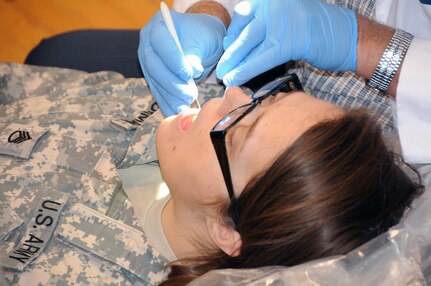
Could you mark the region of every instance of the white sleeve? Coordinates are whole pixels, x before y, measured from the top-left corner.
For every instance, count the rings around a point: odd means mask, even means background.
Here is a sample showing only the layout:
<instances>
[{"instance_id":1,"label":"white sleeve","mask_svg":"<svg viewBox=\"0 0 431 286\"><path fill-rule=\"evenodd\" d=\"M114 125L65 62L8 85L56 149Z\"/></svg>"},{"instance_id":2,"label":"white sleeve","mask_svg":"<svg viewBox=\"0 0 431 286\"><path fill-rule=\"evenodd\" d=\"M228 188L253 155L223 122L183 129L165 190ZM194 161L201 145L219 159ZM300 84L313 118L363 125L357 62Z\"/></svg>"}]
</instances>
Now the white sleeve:
<instances>
[{"instance_id":1,"label":"white sleeve","mask_svg":"<svg viewBox=\"0 0 431 286\"><path fill-rule=\"evenodd\" d=\"M421 38L431 39L431 5L421 3L420 0L376 0L375 5L375 11L376 21L391 27L401 29Z\"/></svg>"},{"instance_id":2,"label":"white sleeve","mask_svg":"<svg viewBox=\"0 0 431 286\"><path fill-rule=\"evenodd\" d=\"M430 87L431 79L431 40L426 40L418 38L414 38L404 60L397 89L397 95L396 102L399 134L404 158L408 163L431 163L431 153L430 149L431 143L431 91Z\"/></svg>"},{"instance_id":3,"label":"white sleeve","mask_svg":"<svg viewBox=\"0 0 431 286\"><path fill-rule=\"evenodd\" d=\"M201 0L175 0L173 4L173 8L175 11L183 13L193 4L200 1ZM218 2L224 6L228 11L232 16L232 12L235 5L241 1L239 0L216 0L214 1Z\"/></svg>"}]
</instances>

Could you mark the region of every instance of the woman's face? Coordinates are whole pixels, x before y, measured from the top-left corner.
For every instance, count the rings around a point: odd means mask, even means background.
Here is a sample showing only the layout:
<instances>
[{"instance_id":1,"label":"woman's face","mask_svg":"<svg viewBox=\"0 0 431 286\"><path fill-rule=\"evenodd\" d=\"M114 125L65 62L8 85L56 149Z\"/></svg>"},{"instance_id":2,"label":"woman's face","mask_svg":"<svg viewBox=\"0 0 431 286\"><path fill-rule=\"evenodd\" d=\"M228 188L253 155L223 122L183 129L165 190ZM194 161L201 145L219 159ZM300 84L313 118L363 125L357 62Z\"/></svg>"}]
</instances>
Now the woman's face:
<instances>
[{"instance_id":1,"label":"woman's face","mask_svg":"<svg viewBox=\"0 0 431 286\"><path fill-rule=\"evenodd\" d=\"M156 140L157 151L162 173L176 203L185 203L198 208L204 202L210 203L220 199L228 199L228 194L219 164L210 137L210 131L218 121L232 110L251 101L250 97L245 94L239 87L228 88L223 99L214 99L207 102L200 111L196 109L191 109L180 114L169 117L163 121L158 130ZM270 96L240 121L227 133L226 144L233 184L236 196L238 196L250 179L270 165L285 148L292 144L297 138L313 125L323 120L333 118L345 111L334 105L315 98L303 92L295 92L290 94L280 93L275 96Z\"/></svg>"}]
</instances>

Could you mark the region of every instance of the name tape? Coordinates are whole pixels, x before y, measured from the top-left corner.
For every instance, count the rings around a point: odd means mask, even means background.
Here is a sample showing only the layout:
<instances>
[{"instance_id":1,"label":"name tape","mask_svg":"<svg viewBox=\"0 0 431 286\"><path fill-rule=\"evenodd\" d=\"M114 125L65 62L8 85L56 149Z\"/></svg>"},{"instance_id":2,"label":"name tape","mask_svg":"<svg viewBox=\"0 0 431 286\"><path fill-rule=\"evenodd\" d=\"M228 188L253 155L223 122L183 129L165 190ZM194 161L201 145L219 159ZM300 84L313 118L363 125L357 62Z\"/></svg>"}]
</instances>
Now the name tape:
<instances>
[{"instance_id":1,"label":"name tape","mask_svg":"<svg viewBox=\"0 0 431 286\"><path fill-rule=\"evenodd\" d=\"M37 206L34 214L27 226L25 234L19 243L10 251L5 254L0 256L0 265L16 271L22 271L35 259L42 253L49 241L57 225L61 212L69 197L69 194L53 191L47 191Z\"/></svg>"}]
</instances>

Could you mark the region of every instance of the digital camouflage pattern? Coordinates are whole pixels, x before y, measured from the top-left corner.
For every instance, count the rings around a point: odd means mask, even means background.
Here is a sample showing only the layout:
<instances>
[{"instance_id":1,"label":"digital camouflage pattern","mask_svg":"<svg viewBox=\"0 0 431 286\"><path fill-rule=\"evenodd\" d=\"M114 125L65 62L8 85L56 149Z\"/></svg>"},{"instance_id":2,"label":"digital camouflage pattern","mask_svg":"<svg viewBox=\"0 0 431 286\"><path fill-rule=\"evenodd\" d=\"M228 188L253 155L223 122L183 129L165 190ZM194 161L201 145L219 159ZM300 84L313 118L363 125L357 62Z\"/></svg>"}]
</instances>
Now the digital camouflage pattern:
<instances>
[{"instance_id":1,"label":"digital camouflage pattern","mask_svg":"<svg viewBox=\"0 0 431 286\"><path fill-rule=\"evenodd\" d=\"M0 273L4 276L0 283L19 285L154 285L162 281L166 274L164 267L168 261L151 244L138 224L131 205L122 189L117 169L156 161L154 138L155 131L163 117L151 95L144 79L124 79L121 75L111 72L88 73L64 69L29 66L1 62L0 70L0 263L3 267ZM221 87L202 85L200 89L201 101L224 94Z\"/></svg>"}]
</instances>

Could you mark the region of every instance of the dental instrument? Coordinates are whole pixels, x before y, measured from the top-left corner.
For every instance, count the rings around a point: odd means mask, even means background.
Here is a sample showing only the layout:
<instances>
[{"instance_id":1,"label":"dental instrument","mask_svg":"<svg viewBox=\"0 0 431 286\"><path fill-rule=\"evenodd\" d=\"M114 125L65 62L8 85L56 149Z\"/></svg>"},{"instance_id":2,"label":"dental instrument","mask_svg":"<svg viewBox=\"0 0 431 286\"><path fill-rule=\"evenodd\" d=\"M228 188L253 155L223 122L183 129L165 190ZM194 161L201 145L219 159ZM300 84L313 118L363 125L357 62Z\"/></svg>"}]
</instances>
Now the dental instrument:
<instances>
[{"instance_id":1,"label":"dental instrument","mask_svg":"<svg viewBox=\"0 0 431 286\"><path fill-rule=\"evenodd\" d=\"M160 5L160 9L164 20L168 29L168 30L172 36L177 46L181 53L183 53L183 50L178 37L170 12L168 7L164 1L161 1ZM189 86L190 85L196 86L196 84L193 79L191 79L187 82ZM195 100L197 108L201 108L197 97Z\"/></svg>"}]
</instances>

